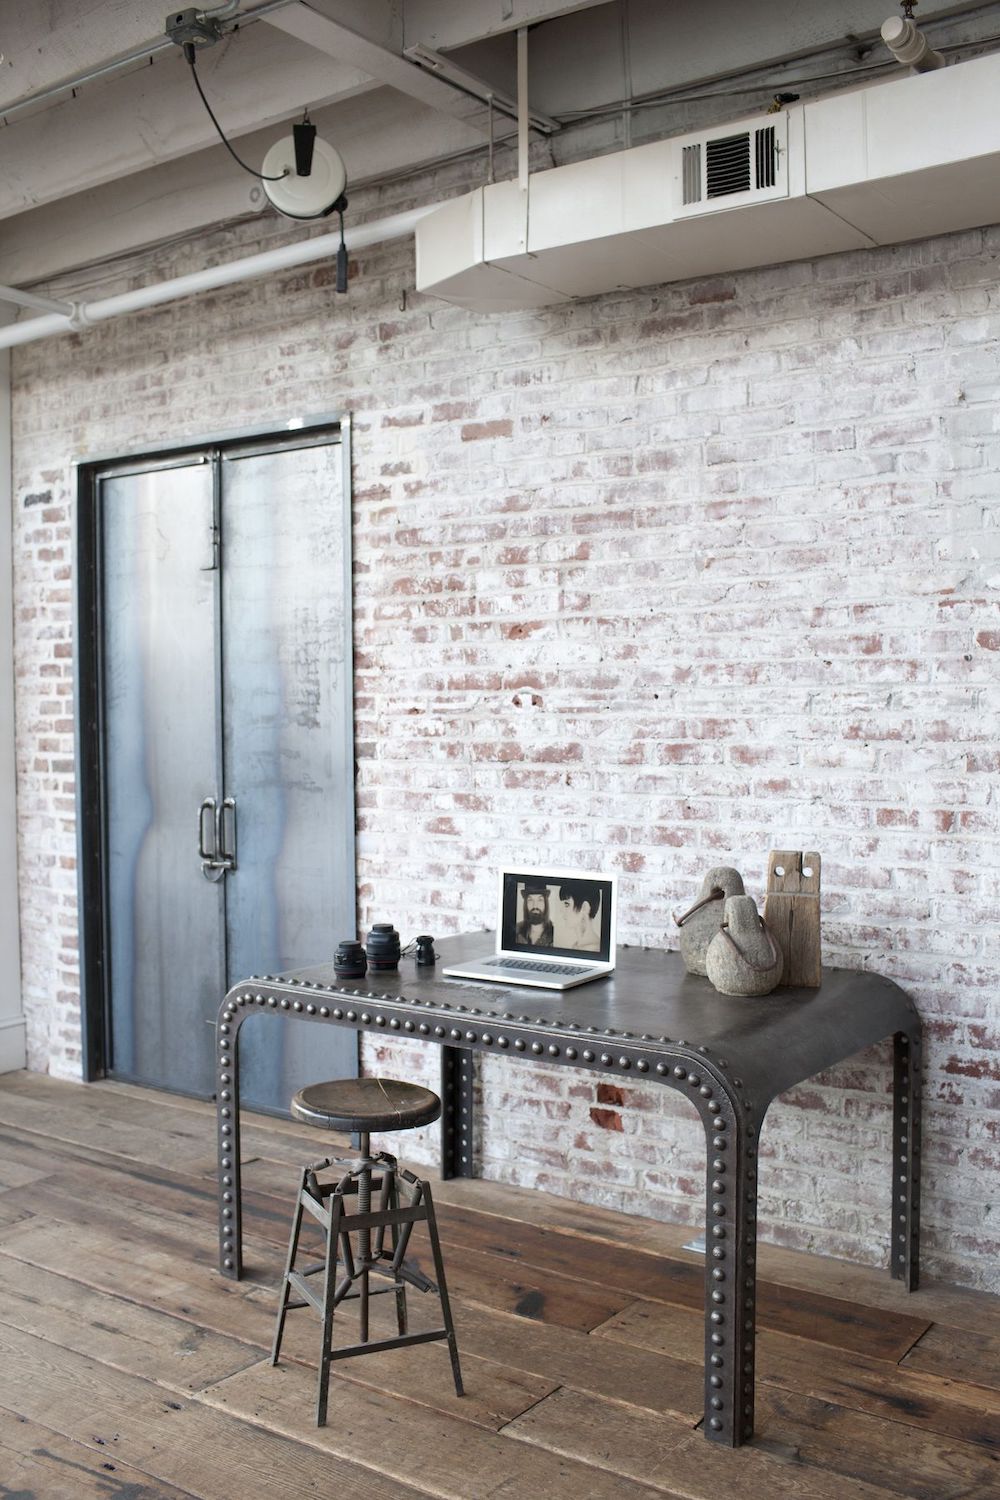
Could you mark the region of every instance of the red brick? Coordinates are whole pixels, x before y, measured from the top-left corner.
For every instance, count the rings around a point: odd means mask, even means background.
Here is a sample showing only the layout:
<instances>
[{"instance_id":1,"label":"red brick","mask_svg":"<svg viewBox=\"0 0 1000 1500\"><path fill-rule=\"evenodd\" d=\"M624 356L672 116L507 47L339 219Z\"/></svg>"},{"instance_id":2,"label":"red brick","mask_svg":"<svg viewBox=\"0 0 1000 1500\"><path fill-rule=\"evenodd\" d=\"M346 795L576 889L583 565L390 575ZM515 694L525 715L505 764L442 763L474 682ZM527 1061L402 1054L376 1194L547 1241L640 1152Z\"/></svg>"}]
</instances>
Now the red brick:
<instances>
[{"instance_id":1,"label":"red brick","mask_svg":"<svg viewBox=\"0 0 1000 1500\"><path fill-rule=\"evenodd\" d=\"M463 442L470 442L496 438L508 438L512 436L513 430L513 424L510 418L490 421L470 422L463 425L461 429L461 438Z\"/></svg>"}]
</instances>

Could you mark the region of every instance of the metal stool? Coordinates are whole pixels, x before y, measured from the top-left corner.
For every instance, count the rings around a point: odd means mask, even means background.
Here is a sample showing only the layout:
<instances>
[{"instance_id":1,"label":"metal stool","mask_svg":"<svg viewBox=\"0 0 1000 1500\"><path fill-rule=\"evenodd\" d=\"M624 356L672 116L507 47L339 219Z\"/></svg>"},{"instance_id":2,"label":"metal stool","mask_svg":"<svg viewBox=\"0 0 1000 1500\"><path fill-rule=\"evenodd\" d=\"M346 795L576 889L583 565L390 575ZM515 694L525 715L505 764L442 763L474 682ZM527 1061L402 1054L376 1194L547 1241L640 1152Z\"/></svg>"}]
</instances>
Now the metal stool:
<instances>
[{"instance_id":1,"label":"metal stool","mask_svg":"<svg viewBox=\"0 0 1000 1500\"><path fill-rule=\"evenodd\" d=\"M386 1079L364 1078L314 1084L298 1092L290 1103L293 1117L324 1129L350 1132L360 1135L360 1158L347 1162L329 1158L304 1168L296 1203L270 1364L277 1364L287 1312L310 1304L321 1314L322 1330L316 1426L325 1426L331 1361L360 1354L443 1339L448 1342L456 1394L464 1392L430 1186L399 1166L390 1153L370 1154L369 1133L415 1128L438 1119L442 1105L437 1095L421 1086ZM408 1333L406 1285L439 1295L444 1327L427 1332ZM369 1297L388 1292L395 1292L398 1337L369 1340ZM295 1268L303 1212L308 1212L326 1231L325 1259ZM331 1349L334 1311L343 1301L359 1300L360 1344ZM403 1260L414 1225L427 1222L437 1284ZM321 1184L316 1174L334 1164L343 1171L338 1180ZM322 1273L322 1293L315 1292L307 1279ZM371 1275L388 1278L389 1286L370 1287ZM337 1282L338 1260L343 1261L344 1276ZM349 1211L348 1198L356 1198L355 1212ZM357 1234L356 1255L350 1236ZM301 1300L290 1301L293 1290Z\"/></svg>"}]
</instances>

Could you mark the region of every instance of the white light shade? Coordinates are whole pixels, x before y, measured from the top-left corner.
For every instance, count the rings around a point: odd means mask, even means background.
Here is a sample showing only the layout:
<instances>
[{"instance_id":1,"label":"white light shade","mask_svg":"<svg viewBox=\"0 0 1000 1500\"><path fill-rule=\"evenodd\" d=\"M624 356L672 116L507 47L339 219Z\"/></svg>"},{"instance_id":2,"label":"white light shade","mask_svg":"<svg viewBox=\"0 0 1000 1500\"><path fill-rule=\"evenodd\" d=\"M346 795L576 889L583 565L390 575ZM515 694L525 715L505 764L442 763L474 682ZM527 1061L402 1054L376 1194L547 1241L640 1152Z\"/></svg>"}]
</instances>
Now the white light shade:
<instances>
[{"instance_id":1,"label":"white light shade","mask_svg":"<svg viewBox=\"0 0 1000 1500\"><path fill-rule=\"evenodd\" d=\"M280 179L272 181L264 180L263 186L269 200L285 216L297 219L314 219L327 215L342 194L346 185L346 169L339 153L319 137L315 138L311 174L299 177L295 169L294 137L290 135L276 142L266 154L262 167L262 177Z\"/></svg>"},{"instance_id":2,"label":"white light shade","mask_svg":"<svg viewBox=\"0 0 1000 1500\"><path fill-rule=\"evenodd\" d=\"M944 65L944 57L933 50L925 37L918 29L912 19L894 16L885 21L881 29L882 39L900 63L912 67L915 72L931 71Z\"/></svg>"}]
</instances>

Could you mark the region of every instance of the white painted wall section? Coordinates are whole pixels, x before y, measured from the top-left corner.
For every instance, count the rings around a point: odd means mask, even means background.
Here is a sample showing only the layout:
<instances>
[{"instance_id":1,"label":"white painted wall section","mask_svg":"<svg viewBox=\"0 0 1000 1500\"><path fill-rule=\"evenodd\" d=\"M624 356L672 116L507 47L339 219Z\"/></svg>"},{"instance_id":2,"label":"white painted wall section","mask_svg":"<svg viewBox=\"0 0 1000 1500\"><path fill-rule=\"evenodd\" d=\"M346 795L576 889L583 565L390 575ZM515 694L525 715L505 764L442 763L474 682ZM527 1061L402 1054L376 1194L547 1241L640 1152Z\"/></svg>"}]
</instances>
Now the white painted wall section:
<instances>
[{"instance_id":1,"label":"white painted wall section","mask_svg":"<svg viewBox=\"0 0 1000 1500\"><path fill-rule=\"evenodd\" d=\"M25 1026L21 999L16 821L15 802L16 786L14 724L12 533L13 502L12 495L10 354L0 349L0 1073L22 1069L26 1063ZM0 322L10 321L14 309L0 309Z\"/></svg>"}]
</instances>

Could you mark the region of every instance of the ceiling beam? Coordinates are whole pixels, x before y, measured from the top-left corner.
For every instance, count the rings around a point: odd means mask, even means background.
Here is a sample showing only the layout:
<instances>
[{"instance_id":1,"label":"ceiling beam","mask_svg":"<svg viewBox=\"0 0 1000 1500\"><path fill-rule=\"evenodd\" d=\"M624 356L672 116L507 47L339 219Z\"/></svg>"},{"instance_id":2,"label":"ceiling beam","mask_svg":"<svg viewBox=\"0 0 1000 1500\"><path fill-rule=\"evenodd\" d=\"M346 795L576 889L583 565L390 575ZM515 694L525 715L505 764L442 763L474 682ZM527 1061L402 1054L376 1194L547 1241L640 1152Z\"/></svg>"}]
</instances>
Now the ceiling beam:
<instances>
[{"instance_id":1,"label":"ceiling beam","mask_svg":"<svg viewBox=\"0 0 1000 1500\"><path fill-rule=\"evenodd\" d=\"M606 4L608 0L578 0L570 5L564 0L465 0L458 6L451 0L404 0L405 47L424 44L438 50L446 50L575 12Z\"/></svg>"},{"instance_id":2,"label":"ceiling beam","mask_svg":"<svg viewBox=\"0 0 1000 1500\"><path fill-rule=\"evenodd\" d=\"M487 114L481 103L429 74L402 56L392 47L374 41L359 31L319 9L324 0L314 0L310 6L300 2L266 15L265 24L362 71L379 82L446 114L461 119L485 136L489 132Z\"/></svg>"},{"instance_id":3,"label":"ceiling beam","mask_svg":"<svg viewBox=\"0 0 1000 1500\"><path fill-rule=\"evenodd\" d=\"M752 41L760 25L784 36L779 51L785 55L822 43L846 41L850 33L876 34L893 7L891 0L808 0L804 3L777 5L747 5L746 0L721 0L720 4L694 0L578 0L570 5L564 0L449 0L403 0L404 49L420 43L443 51L586 10L603 7L616 28L620 26L623 4L628 27L633 26L637 12L655 22L662 52L669 52L675 31L694 33L707 54L738 39L760 60L766 55L763 47L755 49ZM982 0L953 0L952 4L923 0L918 9L918 24L983 10ZM720 14L724 16L725 31L719 32Z\"/></svg>"},{"instance_id":4,"label":"ceiling beam","mask_svg":"<svg viewBox=\"0 0 1000 1500\"><path fill-rule=\"evenodd\" d=\"M50 87L67 78L77 76L163 36L167 6L163 0L49 0L43 5L37 0L3 0L0 49L4 54L4 64L0 71L0 107Z\"/></svg>"}]
</instances>

